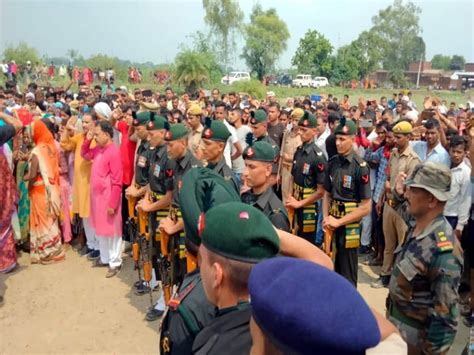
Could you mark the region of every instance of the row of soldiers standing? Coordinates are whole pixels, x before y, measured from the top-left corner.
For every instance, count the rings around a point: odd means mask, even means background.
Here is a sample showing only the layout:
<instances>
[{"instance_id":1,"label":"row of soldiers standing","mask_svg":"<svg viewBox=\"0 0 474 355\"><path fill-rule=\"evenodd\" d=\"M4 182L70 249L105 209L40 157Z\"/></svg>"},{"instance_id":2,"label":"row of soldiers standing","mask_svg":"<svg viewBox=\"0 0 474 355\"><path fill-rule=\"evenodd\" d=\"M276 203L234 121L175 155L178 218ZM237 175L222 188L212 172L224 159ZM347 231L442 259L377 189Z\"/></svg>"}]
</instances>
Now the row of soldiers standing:
<instances>
[{"instance_id":1,"label":"row of soldiers standing","mask_svg":"<svg viewBox=\"0 0 474 355\"><path fill-rule=\"evenodd\" d=\"M164 318L161 345L161 351L193 346L191 341L204 324L189 324L189 317L183 317L184 325L174 327L172 314L183 312L183 303L191 302L195 298L204 305L208 305L203 293L196 280L200 278L196 265L200 238L193 238L189 228L185 228L186 221L183 217L191 207L192 201L183 205L179 202L191 198L182 179L189 170L204 165L222 177L232 191L226 195L230 201L235 197L261 210L276 228L286 231L291 231L314 244L316 221L316 202L324 197L326 213L327 230L341 235L332 246L336 270L356 286L357 280L357 251L360 229L357 223L366 212L363 206L365 200L371 200L366 163L353 154L351 138L355 133L356 128L353 122L349 121L339 127L337 133L343 142L336 144L342 156L328 163L322 152L314 143L317 121L315 116L307 112L302 115L297 122L302 143L295 152L292 170L291 196L285 206L275 192L279 162L279 146L268 134L266 110L259 109L253 112L250 124L255 135L249 134L246 139L247 146L243 153L245 164L242 189L224 158L225 145L231 134L223 122L197 116L205 124L201 134L201 160L197 159L188 148L189 130L184 124L169 125L165 118L150 112L137 113L133 123L136 133L141 142L136 151L134 184L126 190L130 217L138 223L141 234L146 236L147 241L140 252L151 260L152 271L145 267L145 282L138 282L135 286L140 290L150 291L151 280L161 280L163 291L157 303L147 311L147 320L159 319L167 308L167 314ZM198 307L201 313L212 314L207 307ZM199 113L198 108L190 108L190 113ZM346 224L352 228L347 232ZM181 330L186 334L177 334Z\"/></svg>"}]
</instances>

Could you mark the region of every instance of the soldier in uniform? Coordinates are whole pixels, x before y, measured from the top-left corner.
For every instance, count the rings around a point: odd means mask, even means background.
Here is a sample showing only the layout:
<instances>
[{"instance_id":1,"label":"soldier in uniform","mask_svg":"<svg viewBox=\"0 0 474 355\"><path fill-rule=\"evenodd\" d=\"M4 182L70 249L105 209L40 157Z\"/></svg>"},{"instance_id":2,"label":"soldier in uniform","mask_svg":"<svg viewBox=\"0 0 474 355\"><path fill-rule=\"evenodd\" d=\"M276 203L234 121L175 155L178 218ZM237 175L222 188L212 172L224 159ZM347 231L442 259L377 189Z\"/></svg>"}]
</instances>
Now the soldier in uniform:
<instances>
[{"instance_id":1,"label":"soldier in uniform","mask_svg":"<svg viewBox=\"0 0 474 355\"><path fill-rule=\"evenodd\" d=\"M141 227L140 233L145 233L146 224L144 225L146 213L147 212L141 211L135 214L136 202L145 195L148 187L149 161L150 155L149 132L146 128L153 114L153 113L146 111L134 115L133 125L135 133L140 142L137 148L135 156L135 162L133 183L126 189L125 194L128 201L129 209L129 217L133 219L137 222L142 221L139 224ZM149 291L149 289L145 282L138 280L135 293L138 295L142 295Z\"/></svg>"},{"instance_id":2,"label":"soldier in uniform","mask_svg":"<svg viewBox=\"0 0 474 355\"><path fill-rule=\"evenodd\" d=\"M387 312L390 320L396 325L404 339L408 344L409 354L447 354L456 336L458 309L458 288L460 281L462 265L462 251L449 223L443 215L444 207L449 196L451 181L451 171L443 165L427 161L417 166L405 183L406 189L405 194L408 204L408 211L415 219L414 227L410 227L401 245L397 248L395 262L390 280ZM397 193L403 196L403 181L406 175L400 174L401 183L397 183Z\"/></svg>"},{"instance_id":3,"label":"soldier in uniform","mask_svg":"<svg viewBox=\"0 0 474 355\"><path fill-rule=\"evenodd\" d=\"M285 203L292 190L292 178L291 174L294 155L297 149L301 144L301 139L298 133L298 126L297 124L304 114L303 110L297 107L290 115L292 126L291 130L286 130L283 136L279 171L279 176L281 180L282 200Z\"/></svg>"},{"instance_id":4,"label":"soldier in uniform","mask_svg":"<svg viewBox=\"0 0 474 355\"><path fill-rule=\"evenodd\" d=\"M226 143L231 134L223 122L217 121L213 121L209 118L206 118L205 127L202 133L202 158L208 162L207 167L218 173L220 175L234 187L237 193L239 190L239 186L232 170L226 163L224 156L224 151Z\"/></svg>"},{"instance_id":5,"label":"soldier in uniform","mask_svg":"<svg viewBox=\"0 0 474 355\"><path fill-rule=\"evenodd\" d=\"M270 220L276 228L289 232L290 230L288 216L286 209L283 205L281 200L277 197L272 188L269 180L271 175L271 171L275 156L275 151L269 143L261 141L248 146L244 151L245 168L244 175L247 184L251 189L241 195L242 202L249 204L261 210Z\"/></svg>"},{"instance_id":6,"label":"soldier in uniform","mask_svg":"<svg viewBox=\"0 0 474 355\"><path fill-rule=\"evenodd\" d=\"M173 179L168 172L174 170L173 162L168 159L166 145L164 140L165 134L169 125L165 118L161 116L155 116L152 112L147 128L149 132L149 170L148 174L149 180L149 188L146 192L144 197L137 203L137 210L148 213L149 221L149 254L151 258L155 279L156 281L160 275L160 270L158 258L161 252L159 234L157 230L160 221L168 216L169 206L171 202L173 189ZM163 294L161 296L155 306L148 310L146 318L149 322L158 319L164 313L165 305Z\"/></svg>"},{"instance_id":7,"label":"soldier in uniform","mask_svg":"<svg viewBox=\"0 0 474 355\"><path fill-rule=\"evenodd\" d=\"M314 136L316 135L317 121L316 117L310 113L306 112L303 117L299 120L298 124L302 145L298 147L293 158L292 175L293 182L292 187L292 192L289 196L286 202L286 207L294 210L294 217L293 224L297 229L297 235L315 244L316 220L316 207L315 202L323 197L324 193L324 189L323 184L325 180L327 162L322 152L314 143Z\"/></svg>"},{"instance_id":8,"label":"soldier in uniform","mask_svg":"<svg viewBox=\"0 0 474 355\"><path fill-rule=\"evenodd\" d=\"M275 141L269 136L268 132L267 113L262 109L251 112L250 125L253 134L257 141L264 141L270 144L273 148L275 150L276 158L272 166L272 175L270 179L271 186L276 185L278 178L277 179L278 171L278 166L280 151L279 147Z\"/></svg>"},{"instance_id":9,"label":"soldier in uniform","mask_svg":"<svg viewBox=\"0 0 474 355\"><path fill-rule=\"evenodd\" d=\"M197 336L193 344L193 353L198 355L203 354L249 354L251 343L249 324L251 313L248 290L248 277L253 266L262 260L276 256L279 252L280 242L275 229L266 216L256 208L239 202L228 202L212 208L204 215L200 222L200 234L202 243L199 249L200 271L205 294L210 303L216 306L216 317Z\"/></svg>"},{"instance_id":10,"label":"soldier in uniform","mask_svg":"<svg viewBox=\"0 0 474 355\"><path fill-rule=\"evenodd\" d=\"M358 262L357 251L360 244L360 220L371 211L371 190L369 180L369 168L366 162L356 154L353 148L357 131L355 123L342 117L334 132L336 136L336 145L338 154L332 157L329 162L324 187L326 191L323 200L323 229L333 232L332 245L332 253L335 263L335 271L348 279L357 288L357 266Z\"/></svg>"},{"instance_id":11,"label":"soldier in uniform","mask_svg":"<svg viewBox=\"0 0 474 355\"><path fill-rule=\"evenodd\" d=\"M201 166L201 164L188 149L188 136L189 132L184 124L176 124L171 126L164 136L167 143L167 149L168 157L174 161L174 169L166 173L173 177L173 196L170 211L170 215L164 219L160 221L159 228L171 238L169 250L175 250L177 246L179 250L178 256L180 262L175 264L176 271L172 273L176 275L175 280L171 280L172 284L177 284L186 272L184 229L179 202L179 195L182 184L182 180L185 173L192 168Z\"/></svg>"},{"instance_id":12,"label":"soldier in uniform","mask_svg":"<svg viewBox=\"0 0 474 355\"><path fill-rule=\"evenodd\" d=\"M209 303L205 295L200 274L199 267L185 275L179 288L168 303L168 307L160 327L160 351L161 355L174 354L191 354L193 342L197 334L215 318L215 307ZM196 258L201 240L198 234L199 216L210 208L225 202L234 201L239 201L239 196L231 185L215 172L205 168L194 168L184 175L180 197L180 204L187 207L183 210L183 219L185 228L186 252Z\"/></svg>"},{"instance_id":13,"label":"soldier in uniform","mask_svg":"<svg viewBox=\"0 0 474 355\"><path fill-rule=\"evenodd\" d=\"M148 182L148 174L149 144L148 139L149 133L146 128L146 126L150 120L151 112L141 112L136 114L133 121L133 125L136 135L140 139L140 143L138 147L135 155L134 182L125 192L127 199L137 199L145 194Z\"/></svg>"}]
</instances>

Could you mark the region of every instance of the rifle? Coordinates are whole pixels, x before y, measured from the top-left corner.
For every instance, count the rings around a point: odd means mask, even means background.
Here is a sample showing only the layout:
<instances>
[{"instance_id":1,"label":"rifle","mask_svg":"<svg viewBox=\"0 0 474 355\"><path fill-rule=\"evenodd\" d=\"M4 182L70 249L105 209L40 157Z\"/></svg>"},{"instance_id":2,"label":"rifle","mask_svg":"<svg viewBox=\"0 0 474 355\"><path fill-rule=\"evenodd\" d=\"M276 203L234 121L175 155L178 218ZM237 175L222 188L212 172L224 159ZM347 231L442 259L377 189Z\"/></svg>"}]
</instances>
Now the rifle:
<instances>
[{"instance_id":1,"label":"rifle","mask_svg":"<svg viewBox=\"0 0 474 355\"><path fill-rule=\"evenodd\" d=\"M140 211L138 212L139 232L147 239L145 240L149 240L149 236L150 236L147 226L148 222L148 213L146 212Z\"/></svg>"},{"instance_id":2,"label":"rifle","mask_svg":"<svg viewBox=\"0 0 474 355\"><path fill-rule=\"evenodd\" d=\"M296 228L294 225L294 216L295 212L293 208L289 207L287 207L289 223L290 227L290 233L295 235L296 233Z\"/></svg>"},{"instance_id":3,"label":"rifle","mask_svg":"<svg viewBox=\"0 0 474 355\"><path fill-rule=\"evenodd\" d=\"M140 256L141 258L140 248L141 240L140 242L141 237L139 233L138 232L137 227L133 219L129 217L129 219L126 223L128 227L130 237L131 236L133 236L132 250L132 254L134 262L134 269L137 270L138 274L138 283L141 284L143 280L142 280L140 268Z\"/></svg>"},{"instance_id":4,"label":"rifle","mask_svg":"<svg viewBox=\"0 0 474 355\"><path fill-rule=\"evenodd\" d=\"M172 274L173 266L172 259L170 260L169 250L175 249L170 246L170 236L163 231L161 231L160 238L161 242L160 243L161 252L160 259L160 268L162 280L162 287L164 295L165 303L166 305L171 298L172 280Z\"/></svg>"},{"instance_id":5,"label":"rifle","mask_svg":"<svg viewBox=\"0 0 474 355\"><path fill-rule=\"evenodd\" d=\"M332 258L333 253L331 249L332 240L334 231L327 228L324 228L324 251L328 256Z\"/></svg>"}]
</instances>

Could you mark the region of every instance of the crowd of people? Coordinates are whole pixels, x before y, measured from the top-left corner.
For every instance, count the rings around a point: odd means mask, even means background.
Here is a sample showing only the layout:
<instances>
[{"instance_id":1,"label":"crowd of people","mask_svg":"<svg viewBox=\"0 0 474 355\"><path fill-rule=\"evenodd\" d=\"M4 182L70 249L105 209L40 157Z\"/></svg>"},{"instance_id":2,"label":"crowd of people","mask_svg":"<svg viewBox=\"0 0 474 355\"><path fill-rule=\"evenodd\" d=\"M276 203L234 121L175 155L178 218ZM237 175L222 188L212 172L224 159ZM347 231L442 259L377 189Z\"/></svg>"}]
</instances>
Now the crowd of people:
<instances>
[{"instance_id":1,"label":"crowd of people","mask_svg":"<svg viewBox=\"0 0 474 355\"><path fill-rule=\"evenodd\" d=\"M164 354L247 354L311 353L320 351L330 353L387 353L388 349L414 353L446 353L453 344L458 325L458 308L467 323L471 321L470 270L473 243L472 174L474 105L470 102L459 104L427 96L419 109L408 92L395 93L392 97L352 102L348 94L339 100L331 95L282 99L269 92L264 100L236 92L222 93L216 88L178 95L169 86L161 93L154 90L94 85L84 76L76 80L78 89L42 87L32 82L22 91L12 77L0 91L0 204L0 273L12 272L17 266L17 251L29 252L33 264L63 263L70 248L104 269L107 279L121 272L123 258L131 249L136 264L144 273L134 286L137 296L161 289L158 301L145 311L147 321L161 320L160 351ZM389 289L386 318L371 309L357 291L359 261L382 268L372 287ZM326 299L324 308L314 304L314 299Z\"/></svg>"}]
</instances>

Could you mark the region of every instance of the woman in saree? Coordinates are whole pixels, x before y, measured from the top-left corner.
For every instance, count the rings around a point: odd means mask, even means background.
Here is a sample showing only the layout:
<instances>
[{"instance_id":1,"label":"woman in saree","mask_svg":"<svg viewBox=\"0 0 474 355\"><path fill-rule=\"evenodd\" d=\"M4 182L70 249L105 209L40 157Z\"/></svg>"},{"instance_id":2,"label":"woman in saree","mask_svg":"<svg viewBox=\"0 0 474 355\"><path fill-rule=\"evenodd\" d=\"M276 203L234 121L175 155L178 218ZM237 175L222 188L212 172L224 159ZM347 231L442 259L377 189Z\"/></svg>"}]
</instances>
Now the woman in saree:
<instances>
[{"instance_id":1,"label":"woman in saree","mask_svg":"<svg viewBox=\"0 0 474 355\"><path fill-rule=\"evenodd\" d=\"M13 213L15 212L18 198L18 194L14 178L5 154L6 146L0 146L0 199L2 206L0 210L0 273L6 273L11 271L16 267L17 263L14 237L13 233L12 220Z\"/></svg>"},{"instance_id":2,"label":"woman in saree","mask_svg":"<svg viewBox=\"0 0 474 355\"><path fill-rule=\"evenodd\" d=\"M61 208L59 180L59 159L53 136L43 121L39 120L32 123L32 135L35 146L32 151L29 162L29 172L27 178L29 182L30 210L30 254L32 263L48 264L64 260L65 256L61 243L61 238L58 220Z\"/></svg>"}]
</instances>

